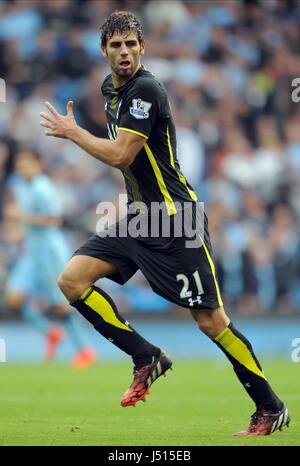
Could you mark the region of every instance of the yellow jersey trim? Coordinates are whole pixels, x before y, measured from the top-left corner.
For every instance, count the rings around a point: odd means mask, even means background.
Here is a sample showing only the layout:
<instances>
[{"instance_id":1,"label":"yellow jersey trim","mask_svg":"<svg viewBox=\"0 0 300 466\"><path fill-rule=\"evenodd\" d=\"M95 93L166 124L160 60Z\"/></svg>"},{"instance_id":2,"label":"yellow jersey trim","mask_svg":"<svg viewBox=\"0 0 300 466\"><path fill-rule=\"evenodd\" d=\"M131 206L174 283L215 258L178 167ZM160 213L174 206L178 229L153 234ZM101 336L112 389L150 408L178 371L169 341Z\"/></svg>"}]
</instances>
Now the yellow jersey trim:
<instances>
[{"instance_id":1,"label":"yellow jersey trim","mask_svg":"<svg viewBox=\"0 0 300 466\"><path fill-rule=\"evenodd\" d=\"M176 170L174 156L172 148L169 130L169 125L167 125L167 129L168 147L169 149L171 166L175 169L178 175L179 179L185 186L190 196L195 202L199 200L198 199L196 194L194 191L190 190L188 186L187 187L187 182L184 176L181 172Z\"/></svg>"},{"instance_id":2,"label":"yellow jersey trim","mask_svg":"<svg viewBox=\"0 0 300 466\"><path fill-rule=\"evenodd\" d=\"M218 282L216 276L215 266L209 252L207 247L203 239L199 236L203 246L209 263L211 268L214 280L217 293L218 302L219 306L222 306L223 304L219 287Z\"/></svg>"},{"instance_id":3,"label":"yellow jersey trim","mask_svg":"<svg viewBox=\"0 0 300 466\"><path fill-rule=\"evenodd\" d=\"M169 129L169 127L167 124L167 131L168 145L169 149L170 157L171 166L175 169L175 165L174 156L171 144Z\"/></svg>"},{"instance_id":4,"label":"yellow jersey trim","mask_svg":"<svg viewBox=\"0 0 300 466\"><path fill-rule=\"evenodd\" d=\"M131 133L136 134L146 139L147 140L148 138L149 137L140 132L130 129L122 127L119 127L118 130L121 130L126 131Z\"/></svg>"},{"instance_id":5,"label":"yellow jersey trim","mask_svg":"<svg viewBox=\"0 0 300 466\"><path fill-rule=\"evenodd\" d=\"M146 142L144 145L144 147L147 155L154 172L159 188L163 196L165 203L167 207L168 213L170 216L176 214L177 212L174 202L167 188L160 169L158 165L154 155L149 146Z\"/></svg>"}]
</instances>

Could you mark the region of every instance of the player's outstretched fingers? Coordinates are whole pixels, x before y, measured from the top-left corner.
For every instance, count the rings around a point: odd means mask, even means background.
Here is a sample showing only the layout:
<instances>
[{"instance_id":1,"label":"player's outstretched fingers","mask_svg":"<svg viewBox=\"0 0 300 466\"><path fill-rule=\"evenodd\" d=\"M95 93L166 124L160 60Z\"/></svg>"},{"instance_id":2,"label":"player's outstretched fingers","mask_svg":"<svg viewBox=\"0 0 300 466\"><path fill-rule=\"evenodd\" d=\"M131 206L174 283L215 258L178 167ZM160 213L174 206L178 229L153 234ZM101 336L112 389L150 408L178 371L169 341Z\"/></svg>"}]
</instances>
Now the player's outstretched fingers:
<instances>
[{"instance_id":1,"label":"player's outstretched fingers","mask_svg":"<svg viewBox=\"0 0 300 466\"><path fill-rule=\"evenodd\" d=\"M68 101L67 104L67 114L69 115L73 115L73 110L74 102L72 101Z\"/></svg>"},{"instance_id":2,"label":"player's outstretched fingers","mask_svg":"<svg viewBox=\"0 0 300 466\"><path fill-rule=\"evenodd\" d=\"M40 112L40 116L46 120L50 121L48 122L53 122L53 120L51 116L51 115L48 114L44 112Z\"/></svg>"},{"instance_id":3,"label":"player's outstretched fingers","mask_svg":"<svg viewBox=\"0 0 300 466\"><path fill-rule=\"evenodd\" d=\"M55 116L59 116L59 114L55 108L50 102L46 101L45 104L45 105L51 113Z\"/></svg>"}]
</instances>

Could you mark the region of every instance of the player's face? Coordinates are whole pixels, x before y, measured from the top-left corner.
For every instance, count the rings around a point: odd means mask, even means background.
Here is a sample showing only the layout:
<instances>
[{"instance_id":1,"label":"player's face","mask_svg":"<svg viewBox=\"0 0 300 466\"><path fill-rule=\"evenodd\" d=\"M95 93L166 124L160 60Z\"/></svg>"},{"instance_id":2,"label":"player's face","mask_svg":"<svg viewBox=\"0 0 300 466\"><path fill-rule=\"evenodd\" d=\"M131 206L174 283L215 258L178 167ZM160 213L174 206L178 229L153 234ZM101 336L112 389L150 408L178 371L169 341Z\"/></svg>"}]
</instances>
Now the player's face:
<instances>
[{"instance_id":1,"label":"player's face","mask_svg":"<svg viewBox=\"0 0 300 466\"><path fill-rule=\"evenodd\" d=\"M108 41L106 47L102 49L103 55L107 57L111 68L113 76L115 76L118 81L125 82L132 77L140 66L140 57L144 54L145 44L143 40L140 44L136 33L122 34L115 33Z\"/></svg>"},{"instance_id":2,"label":"player's face","mask_svg":"<svg viewBox=\"0 0 300 466\"><path fill-rule=\"evenodd\" d=\"M24 179L29 180L33 179L41 170L41 166L40 161L35 158L34 156L29 153L20 153L17 157L16 159L15 168L19 175L24 178Z\"/></svg>"}]
</instances>

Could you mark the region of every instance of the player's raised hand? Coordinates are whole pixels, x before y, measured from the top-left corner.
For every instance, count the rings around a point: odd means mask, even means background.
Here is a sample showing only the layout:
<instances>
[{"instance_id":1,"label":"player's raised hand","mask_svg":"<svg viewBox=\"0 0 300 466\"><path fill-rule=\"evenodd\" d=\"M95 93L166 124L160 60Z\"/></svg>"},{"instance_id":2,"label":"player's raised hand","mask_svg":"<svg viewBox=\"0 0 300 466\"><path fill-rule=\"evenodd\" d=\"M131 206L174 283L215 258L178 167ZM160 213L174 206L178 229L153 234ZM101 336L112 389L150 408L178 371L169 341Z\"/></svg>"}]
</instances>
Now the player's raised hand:
<instances>
[{"instance_id":1,"label":"player's raised hand","mask_svg":"<svg viewBox=\"0 0 300 466\"><path fill-rule=\"evenodd\" d=\"M67 115L63 115L59 114L55 107L51 103L46 101L45 105L51 114L41 112L40 115L45 121L41 121L40 125L48 129L45 133L48 136L53 136L63 138L68 138L73 129L77 126L74 116L73 111L73 101L68 101L67 106Z\"/></svg>"}]
</instances>

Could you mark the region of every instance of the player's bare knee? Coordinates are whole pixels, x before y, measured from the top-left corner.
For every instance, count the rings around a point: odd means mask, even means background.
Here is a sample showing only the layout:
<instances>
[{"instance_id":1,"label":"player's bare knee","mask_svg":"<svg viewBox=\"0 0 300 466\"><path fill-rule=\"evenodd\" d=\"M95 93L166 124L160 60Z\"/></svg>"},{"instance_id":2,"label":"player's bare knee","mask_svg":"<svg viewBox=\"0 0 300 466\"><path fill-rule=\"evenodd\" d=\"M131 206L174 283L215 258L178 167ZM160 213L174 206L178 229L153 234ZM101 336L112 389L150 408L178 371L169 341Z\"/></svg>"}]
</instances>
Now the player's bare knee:
<instances>
[{"instance_id":1,"label":"player's bare knee","mask_svg":"<svg viewBox=\"0 0 300 466\"><path fill-rule=\"evenodd\" d=\"M202 310L192 311L193 317L196 321L200 330L204 333L211 338L215 338L217 336L227 327L230 322L230 320L226 314L223 307L218 308L213 310Z\"/></svg>"},{"instance_id":2,"label":"player's bare knee","mask_svg":"<svg viewBox=\"0 0 300 466\"><path fill-rule=\"evenodd\" d=\"M217 332L214 324L212 320L208 319L207 320L203 320L197 321L199 329L205 334L210 337L212 338L215 336L217 336L218 332Z\"/></svg>"},{"instance_id":3,"label":"player's bare knee","mask_svg":"<svg viewBox=\"0 0 300 466\"><path fill-rule=\"evenodd\" d=\"M80 297L88 287L92 285L91 283L80 281L74 276L64 270L60 275L58 279L58 285L61 290L70 303L71 303L80 298Z\"/></svg>"},{"instance_id":4,"label":"player's bare knee","mask_svg":"<svg viewBox=\"0 0 300 466\"><path fill-rule=\"evenodd\" d=\"M62 292L66 297L70 301L69 297L74 295L75 293L76 295L77 287L77 282L74 280L75 279L63 271L59 276L58 281L58 285Z\"/></svg>"}]
</instances>

